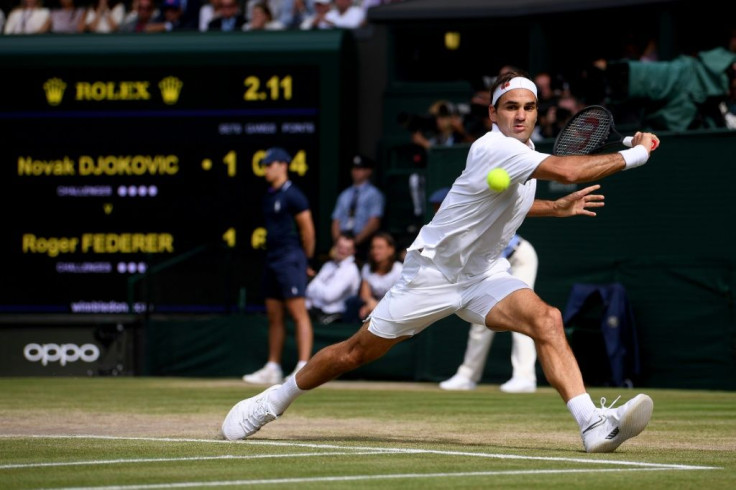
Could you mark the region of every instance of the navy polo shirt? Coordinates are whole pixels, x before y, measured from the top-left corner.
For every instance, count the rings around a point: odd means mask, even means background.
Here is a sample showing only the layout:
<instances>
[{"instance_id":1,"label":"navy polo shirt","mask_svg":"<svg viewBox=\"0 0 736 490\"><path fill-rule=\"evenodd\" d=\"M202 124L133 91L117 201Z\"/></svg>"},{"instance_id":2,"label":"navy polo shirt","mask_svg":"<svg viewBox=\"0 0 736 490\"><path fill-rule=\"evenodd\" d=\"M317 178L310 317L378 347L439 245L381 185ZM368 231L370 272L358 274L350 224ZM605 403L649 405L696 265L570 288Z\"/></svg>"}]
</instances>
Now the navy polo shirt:
<instances>
[{"instance_id":1,"label":"navy polo shirt","mask_svg":"<svg viewBox=\"0 0 736 490\"><path fill-rule=\"evenodd\" d=\"M309 203L306 197L291 181L287 181L284 185L277 189L269 189L263 200L263 212L267 233L266 239L267 257L270 261L286 258L298 254L304 254L297 226L293 217L309 208Z\"/></svg>"}]
</instances>

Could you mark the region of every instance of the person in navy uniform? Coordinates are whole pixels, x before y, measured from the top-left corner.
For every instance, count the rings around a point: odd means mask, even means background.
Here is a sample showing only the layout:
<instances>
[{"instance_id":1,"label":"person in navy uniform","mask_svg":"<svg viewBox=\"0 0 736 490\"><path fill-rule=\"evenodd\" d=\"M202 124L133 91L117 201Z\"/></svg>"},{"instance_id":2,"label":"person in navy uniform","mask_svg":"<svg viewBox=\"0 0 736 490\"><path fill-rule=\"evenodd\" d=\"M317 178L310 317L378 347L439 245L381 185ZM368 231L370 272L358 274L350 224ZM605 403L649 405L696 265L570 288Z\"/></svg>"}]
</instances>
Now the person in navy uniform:
<instances>
[{"instance_id":1,"label":"person in navy uniform","mask_svg":"<svg viewBox=\"0 0 736 490\"><path fill-rule=\"evenodd\" d=\"M264 176L270 187L263 200L263 209L266 232L266 262L263 278L263 290L268 321L269 354L267 364L257 371L243 376L245 382L266 385L274 385L283 382L281 359L285 336L285 309L294 320L298 355L298 362L291 375L296 373L310 359L313 346L313 331L305 300L309 264L315 252L315 233L312 215L307 198L288 178L288 167L292 157L282 148L275 147L268 149L260 163L264 169Z\"/></svg>"}]
</instances>

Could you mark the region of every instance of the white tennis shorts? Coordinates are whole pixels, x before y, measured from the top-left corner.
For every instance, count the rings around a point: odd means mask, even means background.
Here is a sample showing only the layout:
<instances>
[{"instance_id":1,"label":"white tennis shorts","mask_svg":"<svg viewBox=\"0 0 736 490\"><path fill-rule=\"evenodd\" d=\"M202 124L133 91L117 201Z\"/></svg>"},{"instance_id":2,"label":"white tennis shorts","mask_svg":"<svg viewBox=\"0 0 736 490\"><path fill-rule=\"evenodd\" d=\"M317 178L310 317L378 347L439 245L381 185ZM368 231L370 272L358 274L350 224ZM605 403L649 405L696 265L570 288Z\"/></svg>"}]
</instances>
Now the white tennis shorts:
<instances>
[{"instance_id":1,"label":"white tennis shorts","mask_svg":"<svg viewBox=\"0 0 736 490\"><path fill-rule=\"evenodd\" d=\"M530 287L525 282L510 275L505 268L453 282L448 281L431 260L415 251L409 251L405 259L401 277L382 299L370 315L369 331L375 335L388 339L417 334L433 323L454 313L464 320L471 323L485 324L485 315L501 300L516 290Z\"/></svg>"}]
</instances>

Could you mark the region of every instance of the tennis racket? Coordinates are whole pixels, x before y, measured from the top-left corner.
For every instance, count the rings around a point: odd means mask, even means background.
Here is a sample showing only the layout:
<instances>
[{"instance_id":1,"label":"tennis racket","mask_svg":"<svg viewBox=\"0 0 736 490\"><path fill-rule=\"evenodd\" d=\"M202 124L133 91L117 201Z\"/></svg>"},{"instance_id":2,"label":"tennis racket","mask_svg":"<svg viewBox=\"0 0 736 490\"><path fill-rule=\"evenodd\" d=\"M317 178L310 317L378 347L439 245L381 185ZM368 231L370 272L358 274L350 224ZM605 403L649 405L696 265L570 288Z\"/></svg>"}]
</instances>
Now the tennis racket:
<instances>
[{"instance_id":1,"label":"tennis racket","mask_svg":"<svg viewBox=\"0 0 736 490\"><path fill-rule=\"evenodd\" d=\"M612 113L605 107L595 105L586 107L574 115L567 123L557 136L553 148L552 154L560 156L573 155L586 155L600 152L606 148L623 145L631 148L633 139L631 136L623 137L615 128ZM656 147L656 141L652 149Z\"/></svg>"}]
</instances>

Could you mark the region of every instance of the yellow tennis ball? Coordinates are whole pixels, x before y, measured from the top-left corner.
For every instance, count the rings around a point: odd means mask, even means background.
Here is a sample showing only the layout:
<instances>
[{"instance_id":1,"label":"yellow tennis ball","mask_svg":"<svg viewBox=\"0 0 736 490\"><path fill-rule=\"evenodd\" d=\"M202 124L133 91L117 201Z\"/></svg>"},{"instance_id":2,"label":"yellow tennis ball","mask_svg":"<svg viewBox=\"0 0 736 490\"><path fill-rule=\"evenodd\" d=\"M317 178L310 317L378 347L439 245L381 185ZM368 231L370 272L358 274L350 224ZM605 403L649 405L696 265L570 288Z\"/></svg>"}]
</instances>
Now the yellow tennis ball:
<instances>
[{"instance_id":1,"label":"yellow tennis ball","mask_svg":"<svg viewBox=\"0 0 736 490\"><path fill-rule=\"evenodd\" d=\"M490 189L496 192L501 192L508 188L510 184L510 177L508 173L502 168L493 168L487 175L487 183Z\"/></svg>"}]
</instances>

